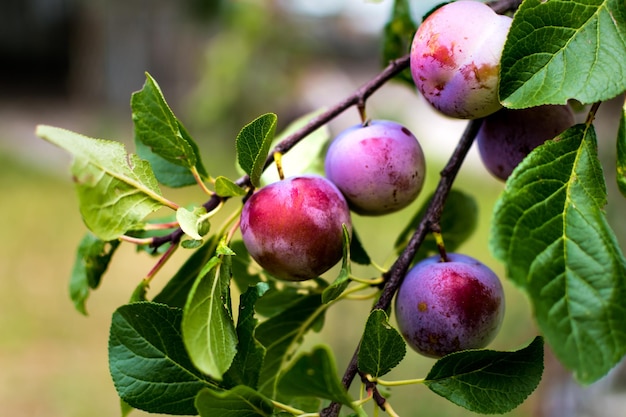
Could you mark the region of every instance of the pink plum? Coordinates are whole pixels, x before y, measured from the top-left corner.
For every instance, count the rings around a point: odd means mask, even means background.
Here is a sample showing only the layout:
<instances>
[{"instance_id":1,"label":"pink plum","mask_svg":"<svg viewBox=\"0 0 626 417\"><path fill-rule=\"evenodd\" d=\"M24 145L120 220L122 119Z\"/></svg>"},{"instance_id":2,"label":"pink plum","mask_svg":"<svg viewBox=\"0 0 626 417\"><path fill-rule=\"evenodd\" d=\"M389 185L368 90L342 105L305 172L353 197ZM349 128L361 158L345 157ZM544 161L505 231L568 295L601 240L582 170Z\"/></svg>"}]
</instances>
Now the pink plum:
<instances>
[{"instance_id":1,"label":"pink plum","mask_svg":"<svg viewBox=\"0 0 626 417\"><path fill-rule=\"evenodd\" d=\"M351 233L351 220L348 206L342 194L329 180L317 175L303 175L285 179L266 186L254 193L245 203L241 214L240 225L243 241L252 258L274 277L290 281L301 281L315 278L332 267L342 258L343 248L343 223Z\"/></svg>"},{"instance_id":2,"label":"pink plum","mask_svg":"<svg viewBox=\"0 0 626 417\"><path fill-rule=\"evenodd\" d=\"M425 161L422 149L416 137L405 127L395 122L383 120L374 120L364 125L360 124L349 128L340 133L330 145L325 158L325 169L327 177L339 188L346 198L351 209L357 213L367 215L379 215L394 212L405 207L415 200L422 188L425 175Z\"/></svg>"},{"instance_id":3,"label":"pink plum","mask_svg":"<svg viewBox=\"0 0 626 417\"><path fill-rule=\"evenodd\" d=\"M415 84L426 100L442 113L451 117L465 119L474 119L486 116L501 108L498 96L499 63L506 38L512 21L510 17L496 14L488 5L475 1L458 1L442 6L426 18L419 27L413 39L410 55L410 67Z\"/></svg>"}]
</instances>

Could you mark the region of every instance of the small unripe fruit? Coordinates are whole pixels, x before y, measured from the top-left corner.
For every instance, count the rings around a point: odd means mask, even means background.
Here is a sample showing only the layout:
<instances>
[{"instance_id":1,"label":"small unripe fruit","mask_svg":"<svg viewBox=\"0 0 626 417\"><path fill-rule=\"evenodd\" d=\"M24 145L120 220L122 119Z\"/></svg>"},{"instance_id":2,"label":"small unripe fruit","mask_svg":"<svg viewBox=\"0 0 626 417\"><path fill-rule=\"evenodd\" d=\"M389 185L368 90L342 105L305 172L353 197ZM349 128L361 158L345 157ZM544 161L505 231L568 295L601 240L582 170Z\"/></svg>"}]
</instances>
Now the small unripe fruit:
<instances>
[{"instance_id":1,"label":"small unripe fruit","mask_svg":"<svg viewBox=\"0 0 626 417\"><path fill-rule=\"evenodd\" d=\"M485 118L476 137L477 146L483 163L490 173L501 180L506 180L518 164L536 147L557 136L575 123L573 114L568 105L545 105L521 110L503 109Z\"/></svg>"},{"instance_id":2,"label":"small unripe fruit","mask_svg":"<svg viewBox=\"0 0 626 417\"><path fill-rule=\"evenodd\" d=\"M413 39L410 57L410 67L415 84L427 101L444 114L455 118L472 119L486 116L501 108L498 95L499 63L506 38L512 21L510 17L496 14L488 5L475 1L457 1L443 6L427 17L419 27Z\"/></svg>"},{"instance_id":3,"label":"small unripe fruit","mask_svg":"<svg viewBox=\"0 0 626 417\"><path fill-rule=\"evenodd\" d=\"M269 273L277 278L292 281L301 281L315 278L328 270L341 259L343 252L343 224L351 231L351 220L348 206L341 192L328 179L315 175L303 175L285 179L263 187L251 196L244 205L241 215L240 227L243 241L252 258Z\"/></svg>"},{"instance_id":4,"label":"small unripe fruit","mask_svg":"<svg viewBox=\"0 0 626 417\"><path fill-rule=\"evenodd\" d=\"M351 209L358 214L369 215L381 215L397 211L405 207L415 200L423 186L425 174L425 161L422 149L416 137L405 127L395 122L383 120L375 120L363 125L359 124L343 131L332 141L326 154L325 165L326 176L339 188L346 198Z\"/></svg>"},{"instance_id":5,"label":"small unripe fruit","mask_svg":"<svg viewBox=\"0 0 626 417\"><path fill-rule=\"evenodd\" d=\"M465 255L449 253L447 262L442 262L438 255L422 260L411 269L400 286L396 300L396 316L399 330L410 347L424 355L437 358L461 350L483 348L493 340L499 330L504 314L504 292L499 279L488 267L475 259Z\"/></svg>"}]
</instances>

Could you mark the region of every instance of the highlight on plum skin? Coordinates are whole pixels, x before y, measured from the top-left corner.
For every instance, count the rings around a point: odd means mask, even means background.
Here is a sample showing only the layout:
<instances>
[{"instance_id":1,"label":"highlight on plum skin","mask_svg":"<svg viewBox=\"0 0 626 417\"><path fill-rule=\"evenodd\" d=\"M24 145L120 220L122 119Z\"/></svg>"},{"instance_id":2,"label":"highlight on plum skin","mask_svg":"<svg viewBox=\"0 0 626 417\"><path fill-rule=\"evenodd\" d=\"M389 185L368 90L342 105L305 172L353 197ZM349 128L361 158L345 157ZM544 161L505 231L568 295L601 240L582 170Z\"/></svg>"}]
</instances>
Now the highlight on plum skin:
<instances>
[{"instance_id":1,"label":"highlight on plum skin","mask_svg":"<svg viewBox=\"0 0 626 417\"><path fill-rule=\"evenodd\" d=\"M489 172L498 179L505 181L516 167L532 150L546 141L556 137L575 123L573 112L568 105L545 105L519 110L503 109L485 118L475 139L483 163Z\"/></svg>"},{"instance_id":2,"label":"highlight on plum skin","mask_svg":"<svg viewBox=\"0 0 626 417\"><path fill-rule=\"evenodd\" d=\"M408 345L418 352L429 357L439 358L457 351L484 348L494 339L500 328L504 316L505 304L503 287L498 277L486 265L475 259L466 255L449 253L447 262L442 262L438 255L420 261L409 271L399 289L396 298L396 317L399 329Z\"/></svg>"},{"instance_id":3,"label":"highlight on plum skin","mask_svg":"<svg viewBox=\"0 0 626 417\"><path fill-rule=\"evenodd\" d=\"M416 137L404 126L396 122L384 120L373 120L364 125L360 124L344 130L331 142L325 158L325 174L343 193L352 211L364 215L380 215L395 212L407 206L415 200L422 188L425 176L425 158L421 147Z\"/></svg>"},{"instance_id":4,"label":"highlight on plum skin","mask_svg":"<svg viewBox=\"0 0 626 417\"><path fill-rule=\"evenodd\" d=\"M486 116L493 113L501 108L498 95L498 87L500 60L508 32L512 21L510 17L496 14L489 6L477 1L462 0L444 5L427 17L419 27L412 42L410 57L410 66L413 78L417 88L426 100L435 108L445 115L455 118L474 119Z\"/></svg>"},{"instance_id":5,"label":"highlight on plum skin","mask_svg":"<svg viewBox=\"0 0 626 417\"><path fill-rule=\"evenodd\" d=\"M258 190L245 202L240 218L240 228L244 244L253 259L274 277L289 281L302 281L318 277L332 267L343 257L343 223L351 234L352 226L350 212L345 199L337 187L325 178L317 175L302 175L285 179L268 185Z\"/></svg>"}]
</instances>

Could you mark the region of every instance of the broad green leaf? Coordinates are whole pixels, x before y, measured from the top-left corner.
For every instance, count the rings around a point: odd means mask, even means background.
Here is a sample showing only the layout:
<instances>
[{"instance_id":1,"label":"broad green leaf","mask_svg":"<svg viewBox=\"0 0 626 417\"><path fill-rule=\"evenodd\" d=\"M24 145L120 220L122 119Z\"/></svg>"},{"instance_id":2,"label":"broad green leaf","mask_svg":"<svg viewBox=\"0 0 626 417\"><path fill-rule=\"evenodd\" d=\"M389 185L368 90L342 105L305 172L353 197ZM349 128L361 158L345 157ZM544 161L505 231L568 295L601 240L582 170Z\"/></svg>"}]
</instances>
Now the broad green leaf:
<instances>
[{"instance_id":1,"label":"broad green leaf","mask_svg":"<svg viewBox=\"0 0 626 417\"><path fill-rule=\"evenodd\" d=\"M351 236L345 224L342 225L343 231L343 253L342 266L339 274L335 281L322 292L322 302L326 304L334 300L341 295L350 283L351 266L350 265L350 246Z\"/></svg>"},{"instance_id":2,"label":"broad green leaf","mask_svg":"<svg viewBox=\"0 0 626 417\"><path fill-rule=\"evenodd\" d=\"M74 157L72 172L78 194L80 211L87 226L96 236L105 241L110 241L116 239L127 231L138 227L146 216L165 205L172 204L163 198L153 173L148 163L134 155L127 155L123 143L91 138L61 128L39 125L36 132L38 136L70 152Z\"/></svg>"},{"instance_id":3,"label":"broad green leaf","mask_svg":"<svg viewBox=\"0 0 626 417\"><path fill-rule=\"evenodd\" d=\"M232 259L232 266L233 280L241 294L246 291L248 287L256 285L260 280L259 274L251 272L249 268L251 262L251 258L245 246L241 240L231 241L230 247L236 255Z\"/></svg>"},{"instance_id":4,"label":"broad green leaf","mask_svg":"<svg viewBox=\"0 0 626 417\"><path fill-rule=\"evenodd\" d=\"M506 265L508 277L528 292L538 324L561 362L574 372L580 382L589 383L600 378L619 361L626 352L626 328L616 324L626 322L626 262L613 233L605 218L606 190L601 166L598 160L596 138L593 126L577 125L537 148L515 169L495 207L490 241L492 252Z\"/></svg>"},{"instance_id":5,"label":"broad green leaf","mask_svg":"<svg viewBox=\"0 0 626 417\"><path fill-rule=\"evenodd\" d=\"M352 400L339 379L336 367L335 362L329 349L325 346L316 346L311 353L303 354L296 358L292 364L281 377L278 385L278 389L281 394L288 396L296 397L307 396L326 399L333 401L352 407Z\"/></svg>"},{"instance_id":6,"label":"broad green leaf","mask_svg":"<svg viewBox=\"0 0 626 417\"><path fill-rule=\"evenodd\" d=\"M384 28L383 48L382 61L385 66L390 62L403 56L409 53L411 44L417 27L411 16L410 3L408 0L395 0L394 3L391 16ZM415 86L411 74L410 69L406 69L396 77L412 86Z\"/></svg>"},{"instance_id":7,"label":"broad green leaf","mask_svg":"<svg viewBox=\"0 0 626 417\"><path fill-rule=\"evenodd\" d=\"M198 147L167 104L160 88L154 79L146 72L146 82L141 90L132 94L131 102L132 114L135 130L135 140L146 146L140 150L153 166L160 182L169 186L180 186L193 184L195 180L190 170L195 167L201 175L206 176L206 172L201 162ZM174 166L186 168L189 174L185 174ZM169 174L175 174L175 177L168 177Z\"/></svg>"},{"instance_id":8,"label":"broad green leaf","mask_svg":"<svg viewBox=\"0 0 626 417\"><path fill-rule=\"evenodd\" d=\"M374 377L379 377L387 373L401 362L406 353L406 345L402 337L397 330L390 325L387 314L383 310L377 309L371 312L367 321L358 354L358 366L359 370Z\"/></svg>"},{"instance_id":9,"label":"broad green leaf","mask_svg":"<svg viewBox=\"0 0 626 417\"><path fill-rule=\"evenodd\" d=\"M219 416L228 417L271 417L274 409L272 402L267 398L253 389L246 386L237 386L228 391L222 392L211 389L204 389L199 392L195 403L200 416L205 417L215 417Z\"/></svg>"},{"instance_id":10,"label":"broad green leaf","mask_svg":"<svg viewBox=\"0 0 626 417\"><path fill-rule=\"evenodd\" d=\"M260 178L270 149L270 145L274 137L277 121L277 116L272 113L267 113L259 117L242 128L236 139L236 147L237 159L240 166L250 177L250 182L257 188L260 184Z\"/></svg>"},{"instance_id":11,"label":"broad green leaf","mask_svg":"<svg viewBox=\"0 0 626 417\"><path fill-rule=\"evenodd\" d=\"M257 300L263 296L269 288L268 284L259 281L256 286L252 286L240 297L239 312L237 323L237 335L239 343L237 353L230 368L224 376L224 381L228 386L245 385L256 389L265 353L265 349L256 339L254 334L258 321L255 316L254 308Z\"/></svg>"},{"instance_id":12,"label":"broad green leaf","mask_svg":"<svg viewBox=\"0 0 626 417\"><path fill-rule=\"evenodd\" d=\"M223 248L224 244L220 243L216 250L216 254L203 268L190 292L184 311L182 326L183 337L185 345L195 366L213 379L221 381L223 375L231 365L237 350L237 336L232 316L229 286L230 282L231 266L230 254Z\"/></svg>"},{"instance_id":13,"label":"broad green leaf","mask_svg":"<svg viewBox=\"0 0 626 417\"><path fill-rule=\"evenodd\" d=\"M202 375L192 364L185 349L180 333L182 310L155 303L142 302L121 306L113 313L110 331L109 346L109 366L114 385L121 399L133 407L154 413L179 414L196 414L194 401L198 391L205 387L214 386L213 382Z\"/></svg>"},{"instance_id":14,"label":"broad green leaf","mask_svg":"<svg viewBox=\"0 0 626 417\"><path fill-rule=\"evenodd\" d=\"M108 242L102 240L88 232L81 241L77 250L76 256L71 275L69 286L70 297L73 302L76 309L82 314L87 315L86 302L91 290L97 288L101 281L103 275L107 269L111 259L117 248L120 242L116 240Z\"/></svg>"},{"instance_id":15,"label":"broad green leaf","mask_svg":"<svg viewBox=\"0 0 626 417\"><path fill-rule=\"evenodd\" d=\"M448 355L437 361L428 374L424 382L432 391L458 405L474 412L486 414L503 414L513 409L522 403L537 387L541 379L543 371L543 341L541 337L537 337L526 347L520 350L512 352L501 352L490 350L471 350L458 352Z\"/></svg>"},{"instance_id":16,"label":"broad green leaf","mask_svg":"<svg viewBox=\"0 0 626 417\"><path fill-rule=\"evenodd\" d=\"M310 329L313 324L315 316L320 314L321 297L318 293L304 297L287 309L263 322L257 327L255 335L257 339L266 349L266 355L261 371L259 382L259 391L273 398L276 393L275 388L278 376L287 364L289 357L293 353L293 349L301 343L303 335Z\"/></svg>"},{"instance_id":17,"label":"broad green leaf","mask_svg":"<svg viewBox=\"0 0 626 417\"><path fill-rule=\"evenodd\" d=\"M202 236L200 233L200 229L202 228L204 220L202 216L206 214L206 209L203 207L197 207L192 211L182 207L179 207L176 213L176 217L180 227L186 235L196 240L202 241Z\"/></svg>"},{"instance_id":18,"label":"broad green leaf","mask_svg":"<svg viewBox=\"0 0 626 417\"><path fill-rule=\"evenodd\" d=\"M284 174L287 177L303 174L324 174L324 159L326 151L331 135L330 130L326 124L311 133L282 156L281 162ZM272 148L292 134L303 127L323 111L317 110L300 117L288 125L272 142L271 147ZM261 184L269 184L279 180L278 169L273 161L263 173L261 179Z\"/></svg>"},{"instance_id":19,"label":"broad green leaf","mask_svg":"<svg viewBox=\"0 0 626 417\"><path fill-rule=\"evenodd\" d=\"M239 186L234 182L227 178L222 176L218 176L215 180L215 191L218 196L223 197L231 197L242 196L248 192Z\"/></svg>"},{"instance_id":20,"label":"broad green leaf","mask_svg":"<svg viewBox=\"0 0 626 417\"><path fill-rule=\"evenodd\" d=\"M617 140L617 152L616 175L618 187L621 193L626 197L626 101L622 109Z\"/></svg>"},{"instance_id":21,"label":"broad green leaf","mask_svg":"<svg viewBox=\"0 0 626 417\"><path fill-rule=\"evenodd\" d=\"M462 243L471 236L478 223L478 207L474 198L470 195L462 191L456 189L452 189L449 194L445 204L439 224L440 225L446 249L448 252L452 252L459 248ZM425 200L426 202L413 217L407 225L399 235L395 243L396 252L400 253L405 248L426 212L432 195ZM422 258L428 254L433 252L438 253L437 244L432 234L428 234L420 248L417 257Z\"/></svg>"},{"instance_id":22,"label":"broad green leaf","mask_svg":"<svg viewBox=\"0 0 626 417\"><path fill-rule=\"evenodd\" d=\"M150 147L142 143L138 137L134 137L135 151L139 157L149 162L154 172L156 178L159 183L168 187L177 188L183 187L196 184L196 180L189 168L182 166L173 164L153 152Z\"/></svg>"},{"instance_id":23,"label":"broad green leaf","mask_svg":"<svg viewBox=\"0 0 626 417\"><path fill-rule=\"evenodd\" d=\"M500 97L507 108L523 108L546 104L566 104L568 99L575 99L583 103L592 103L615 97L626 89L626 9L623 0L525 0L516 13L505 45L501 62Z\"/></svg>"},{"instance_id":24,"label":"broad green leaf","mask_svg":"<svg viewBox=\"0 0 626 417\"><path fill-rule=\"evenodd\" d=\"M159 293L154 297L153 302L162 303L174 307L184 308L189 294L200 272L204 266L214 254L217 244L218 236L213 236L209 241L199 248L190 256Z\"/></svg>"}]
</instances>

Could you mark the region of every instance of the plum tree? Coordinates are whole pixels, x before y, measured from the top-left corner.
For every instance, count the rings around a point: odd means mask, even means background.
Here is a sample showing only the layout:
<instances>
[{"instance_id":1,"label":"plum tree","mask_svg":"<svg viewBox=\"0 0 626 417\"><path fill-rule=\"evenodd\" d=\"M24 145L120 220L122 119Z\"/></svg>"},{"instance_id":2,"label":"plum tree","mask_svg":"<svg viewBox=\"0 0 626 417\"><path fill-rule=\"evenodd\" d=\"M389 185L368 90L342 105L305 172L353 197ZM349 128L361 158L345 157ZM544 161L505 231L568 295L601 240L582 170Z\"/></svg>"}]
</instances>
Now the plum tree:
<instances>
[{"instance_id":1,"label":"plum tree","mask_svg":"<svg viewBox=\"0 0 626 417\"><path fill-rule=\"evenodd\" d=\"M367 215L379 215L394 212L405 207L415 200L422 188L425 175L425 158L421 147L416 137L404 126L396 122L384 120L374 120L366 123L350 127L339 134L330 145L325 158L325 167L326 175L343 193L351 209L357 213Z\"/></svg>"},{"instance_id":2,"label":"plum tree","mask_svg":"<svg viewBox=\"0 0 626 417\"><path fill-rule=\"evenodd\" d=\"M485 118L476 136L476 140L480 156L485 166L491 174L502 180L506 180L515 168L533 149L546 141L555 137L574 124L574 117L569 105L545 105L519 110L503 109Z\"/></svg>"},{"instance_id":3,"label":"plum tree","mask_svg":"<svg viewBox=\"0 0 626 417\"><path fill-rule=\"evenodd\" d=\"M413 78L418 89L426 100L442 113L455 118L472 119L486 116L501 108L498 96L498 75L503 47L512 21L510 17L496 14L491 8L482 3L474 1L458 1L442 6L427 17L419 27L413 39L410 54L411 58L410 67Z\"/></svg>"},{"instance_id":4,"label":"plum tree","mask_svg":"<svg viewBox=\"0 0 626 417\"><path fill-rule=\"evenodd\" d=\"M343 236L343 224L351 231L351 220L348 206L342 194L331 182L321 176L311 175L303 175L285 179L265 186L249 198L242 209L240 227L243 241L251 256L265 269L277 278L292 281L301 281L315 278L336 264L342 258Z\"/></svg>"},{"instance_id":5,"label":"plum tree","mask_svg":"<svg viewBox=\"0 0 626 417\"><path fill-rule=\"evenodd\" d=\"M398 291L396 302L396 316L399 329L408 344L418 352L430 357L440 357L453 352L484 347L493 340L499 330L504 314L505 303L503 289L499 279L488 267L479 261L466 255L449 253L446 261L442 261L439 255L426 258L415 265L408 273Z\"/></svg>"}]
</instances>

